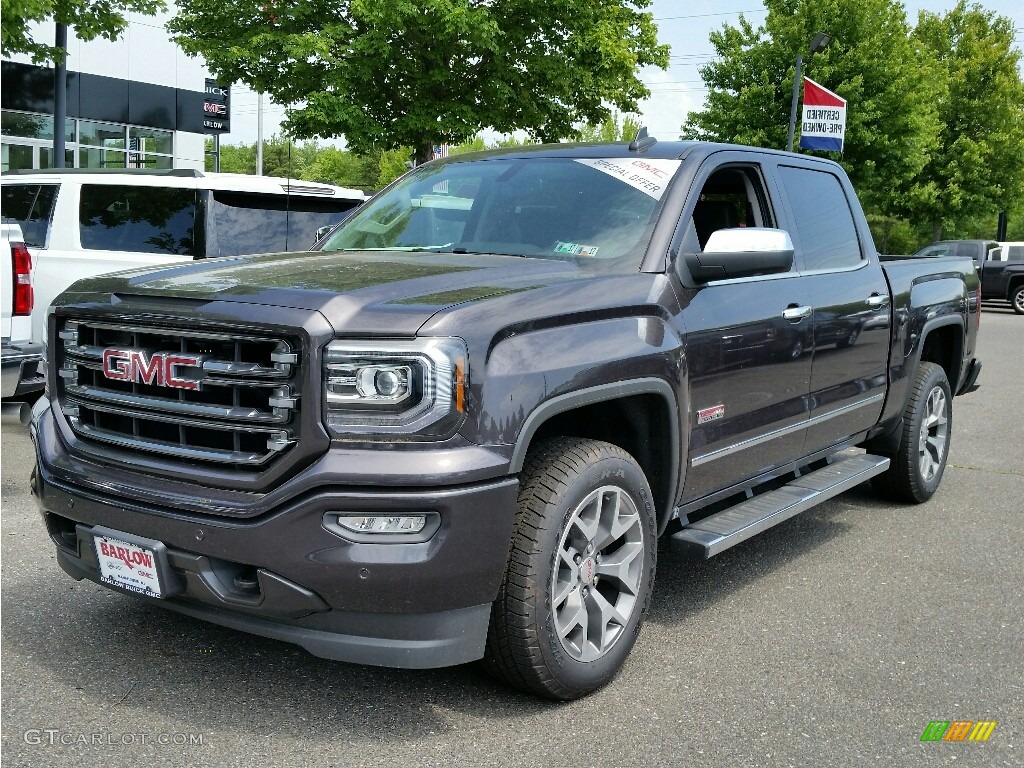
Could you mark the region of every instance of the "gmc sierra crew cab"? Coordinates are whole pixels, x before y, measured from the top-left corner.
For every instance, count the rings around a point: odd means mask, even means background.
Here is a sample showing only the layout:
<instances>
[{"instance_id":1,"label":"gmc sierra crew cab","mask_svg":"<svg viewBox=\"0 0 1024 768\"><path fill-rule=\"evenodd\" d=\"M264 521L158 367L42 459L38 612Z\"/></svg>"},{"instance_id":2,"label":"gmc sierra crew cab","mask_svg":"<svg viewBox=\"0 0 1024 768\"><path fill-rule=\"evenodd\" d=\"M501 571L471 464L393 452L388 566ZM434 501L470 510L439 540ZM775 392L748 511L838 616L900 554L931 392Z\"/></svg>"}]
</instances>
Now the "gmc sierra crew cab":
<instances>
[{"instance_id":1,"label":"gmc sierra crew cab","mask_svg":"<svg viewBox=\"0 0 1024 768\"><path fill-rule=\"evenodd\" d=\"M705 559L866 480L892 499L923 503L939 488L952 436L953 398L976 387L979 285L971 259L941 258L881 263L851 184L839 165L811 157L731 145L659 142L645 135L630 144L539 146L456 156L417 167L360 208L313 253L231 257L81 280L58 298L49 315L48 391L34 408L31 430L38 458L31 482L60 566L69 574L228 627L297 644L319 657L418 669L477 660L516 686L556 699L577 698L611 681L633 647L652 596L659 539Z\"/></svg>"},{"instance_id":2,"label":"gmc sierra crew cab","mask_svg":"<svg viewBox=\"0 0 1024 768\"><path fill-rule=\"evenodd\" d=\"M1024 243L1001 243L989 252L986 260L979 268L980 278L982 282L981 300L1008 301L1016 314L1024 315Z\"/></svg>"}]
</instances>

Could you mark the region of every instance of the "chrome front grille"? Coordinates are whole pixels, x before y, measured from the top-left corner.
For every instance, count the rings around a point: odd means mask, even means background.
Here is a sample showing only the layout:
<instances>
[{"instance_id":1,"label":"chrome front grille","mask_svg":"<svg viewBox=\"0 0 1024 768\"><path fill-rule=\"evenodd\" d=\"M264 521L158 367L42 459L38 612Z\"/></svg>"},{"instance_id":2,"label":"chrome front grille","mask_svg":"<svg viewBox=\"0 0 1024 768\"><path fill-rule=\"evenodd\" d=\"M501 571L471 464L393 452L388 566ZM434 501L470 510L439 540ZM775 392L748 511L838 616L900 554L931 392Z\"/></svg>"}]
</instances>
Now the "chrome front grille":
<instances>
[{"instance_id":1,"label":"chrome front grille","mask_svg":"<svg viewBox=\"0 0 1024 768\"><path fill-rule=\"evenodd\" d=\"M298 341L230 332L190 330L85 320L65 320L60 328L57 354L59 403L72 428L80 438L133 451L137 450L181 460L233 466L246 471L260 471L298 441L299 372L301 352Z\"/></svg>"}]
</instances>

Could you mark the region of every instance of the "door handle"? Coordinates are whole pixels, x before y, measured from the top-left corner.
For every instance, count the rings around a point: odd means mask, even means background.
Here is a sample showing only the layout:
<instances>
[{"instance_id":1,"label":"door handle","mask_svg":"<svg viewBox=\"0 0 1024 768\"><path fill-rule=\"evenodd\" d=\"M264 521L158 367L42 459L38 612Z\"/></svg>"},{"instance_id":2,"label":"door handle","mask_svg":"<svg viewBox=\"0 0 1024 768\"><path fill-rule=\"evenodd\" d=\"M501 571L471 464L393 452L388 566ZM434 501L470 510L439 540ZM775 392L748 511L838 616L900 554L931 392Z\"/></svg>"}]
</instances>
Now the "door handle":
<instances>
[{"instance_id":1,"label":"door handle","mask_svg":"<svg viewBox=\"0 0 1024 768\"><path fill-rule=\"evenodd\" d=\"M809 306L797 306L793 305L785 309L782 314L783 318L791 322L798 322L812 314L813 308Z\"/></svg>"},{"instance_id":2,"label":"door handle","mask_svg":"<svg viewBox=\"0 0 1024 768\"><path fill-rule=\"evenodd\" d=\"M890 299L888 295L872 294L867 300L866 302L868 306L874 309L878 309L888 305L890 303Z\"/></svg>"}]
</instances>

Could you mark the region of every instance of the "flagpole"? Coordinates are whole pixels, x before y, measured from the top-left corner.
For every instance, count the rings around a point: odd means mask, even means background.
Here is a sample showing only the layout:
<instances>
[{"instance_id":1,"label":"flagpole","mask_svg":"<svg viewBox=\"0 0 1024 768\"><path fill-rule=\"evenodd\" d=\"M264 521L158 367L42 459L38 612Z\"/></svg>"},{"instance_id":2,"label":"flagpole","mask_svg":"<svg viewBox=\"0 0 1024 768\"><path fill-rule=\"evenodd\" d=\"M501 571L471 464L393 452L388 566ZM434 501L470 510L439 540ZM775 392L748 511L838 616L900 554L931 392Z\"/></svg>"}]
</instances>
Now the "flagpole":
<instances>
[{"instance_id":1,"label":"flagpole","mask_svg":"<svg viewBox=\"0 0 1024 768\"><path fill-rule=\"evenodd\" d=\"M790 121L788 130L787 151L793 152L795 128L801 72L803 61L802 54L798 54L796 58L796 67L794 77L792 93ZM810 60L814 54L824 50L832 40L830 35L818 31L812 39L809 46Z\"/></svg>"},{"instance_id":2,"label":"flagpole","mask_svg":"<svg viewBox=\"0 0 1024 768\"><path fill-rule=\"evenodd\" d=\"M801 53L796 56L796 64L793 83L789 126L788 130L787 151L792 153L794 146L795 127L799 94L799 88L803 58Z\"/></svg>"}]
</instances>

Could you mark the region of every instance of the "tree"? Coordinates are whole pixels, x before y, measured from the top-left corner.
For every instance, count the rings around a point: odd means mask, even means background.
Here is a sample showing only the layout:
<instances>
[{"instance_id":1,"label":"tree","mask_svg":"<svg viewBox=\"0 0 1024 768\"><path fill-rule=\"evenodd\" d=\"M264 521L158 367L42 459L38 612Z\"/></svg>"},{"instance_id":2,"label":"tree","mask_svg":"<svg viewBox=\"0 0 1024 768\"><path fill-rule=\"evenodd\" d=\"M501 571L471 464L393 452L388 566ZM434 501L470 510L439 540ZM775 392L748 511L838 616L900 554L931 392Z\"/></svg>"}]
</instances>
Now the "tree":
<instances>
[{"instance_id":1,"label":"tree","mask_svg":"<svg viewBox=\"0 0 1024 768\"><path fill-rule=\"evenodd\" d=\"M617 112L608 116L599 124L588 123L582 126L577 132L576 140L583 142L608 142L631 141L635 138L640 126L638 116L632 115L624 115L620 126L620 116Z\"/></svg>"},{"instance_id":2,"label":"tree","mask_svg":"<svg viewBox=\"0 0 1024 768\"><path fill-rule=\"evenodd\" d=\"M228 5L219 0L179 0L179 14L168 26L187 53L202 56L221 82L244 82L286 108L286 130L299 138L344 136L350 147L364 153L412 145L420 162L430 159L433 144L459 144L488 126L506 134L520 129L548 142L571 135L580 121L601 122L613 108L634 112L649 92L635 72L642 65L668 66L668 46L657 45L656 27L647 8L652 0L552 0L544 3L521 0L309 0L299 3L276 0L242 0Z\"/></svg>"},{"instance_id":3,"label":"tree","mask_svg":"<svg viewBox=\"0 0 1024 768\"><path fill-rule=\"evenodd\" d=\"M313 162L304 167L302 174L303 180L324 182L352 188L365 189L373 189L377 186L379 173L379 158L357 154L332 147L322 147L318 152Z\"/></svg>"},{"instance_id":4,"label":"tree","mask_svg":"<svg viewBox=\"0 0 1024 768\"><path fill-rule=\"evenodd\" d=\"M710 36L719 58L702 67L701 74L710 89L703 110L693 113L683 127L684 137L734 142L766 147L785 148L796 54L803 53L806 62L808 44L816 32L827 32L833 39L830 45L807 62L805 73L849 101L844 154L825 153L843 164L868 207L885 214L904 213L914 195L926 198L934 191L914 183L938 142L939 124L936 105L941 79L932 60L912 40L902 4L893 0L765 0L768 14L763 25L756 28L743 16L736 27L725 25Z\"/></svg>"},{"instance_id":5,"label":"tree","mask_svg":"<svg viewBox=\"0 0 1024 768\"><path fill-rule=\"evenodd\" d=\"M937 102L941 126L938 145L920 174L920 183L934 193L914 210L917 217L931 225L934 239L941 239L943 230L974 229L974 219L988 218L994 235L997 210L1005 210L1024 193L1024 88L1019 69L1021 54L1014 46L1014 22L962 0L944 16L922 11L913 35L938 63L944 85Z\"/></svg>"},{"instance_id":6,"label":"tree","mask_svg":"<svg viewBox=\"0 0 1024 768\"><path fill-rule=\"evenodd\" d=\"M111 40L117 39L127 26L126 14L131 11L151 16L167 7L162 0L3 0L0 16L0 45L3 55L8 56L17 53L29 54L35 63L60 62L66 53L63 49L36 42L29 33L28 25L34 22L41 22L51 19L56 23L73 26L78 39L86 41L101 37Z\"/></svg>"}]
</instances>

